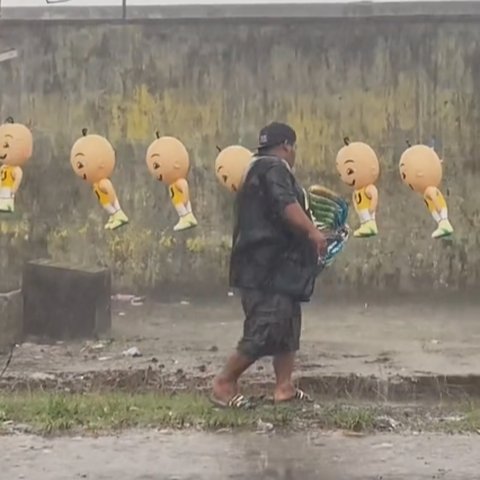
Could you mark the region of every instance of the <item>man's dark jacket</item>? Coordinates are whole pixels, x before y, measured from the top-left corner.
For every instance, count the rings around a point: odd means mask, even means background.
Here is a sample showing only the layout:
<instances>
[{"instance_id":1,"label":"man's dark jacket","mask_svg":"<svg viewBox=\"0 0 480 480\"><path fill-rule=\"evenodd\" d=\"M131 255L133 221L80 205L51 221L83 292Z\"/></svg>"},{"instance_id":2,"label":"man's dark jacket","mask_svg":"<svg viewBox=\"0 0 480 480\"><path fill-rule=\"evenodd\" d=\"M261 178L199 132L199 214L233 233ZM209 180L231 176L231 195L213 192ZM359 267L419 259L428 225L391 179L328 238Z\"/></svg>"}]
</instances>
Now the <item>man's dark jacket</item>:
<instances>
[{"instance_id":1,"label":"man's dark jacket","mask_svg":"<svg viewBox=\"0 0 480 480\"><path fill-rule=\"evenodd\" d=\"M230 267L230 285L235 288L259 290L272 293L280 293L289 295L299 301L309 301L314 289L317 270L317 255L310 241L292 230L287 224L284 218L284 209L291 204L297 201L305 212L311 218L305 206L305 193L296 180L288 165L282 159L271 156L260 156L255 158L247 174L241 189L237 194L235 208L235 222Z\"/></svg>"}]
</instances>

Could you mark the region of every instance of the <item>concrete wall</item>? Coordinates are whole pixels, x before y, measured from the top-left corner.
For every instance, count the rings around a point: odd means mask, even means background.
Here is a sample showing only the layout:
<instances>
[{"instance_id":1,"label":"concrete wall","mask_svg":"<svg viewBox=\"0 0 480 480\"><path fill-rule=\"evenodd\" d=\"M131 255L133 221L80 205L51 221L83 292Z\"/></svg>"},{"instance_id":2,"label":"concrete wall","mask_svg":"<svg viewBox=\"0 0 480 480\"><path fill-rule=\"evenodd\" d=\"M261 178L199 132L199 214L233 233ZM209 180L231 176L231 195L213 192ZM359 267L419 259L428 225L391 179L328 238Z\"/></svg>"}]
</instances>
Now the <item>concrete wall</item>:
<instances>
[{"instance_id":1,"label":"concrete wall","mask_svg":"<svg viewBox=\"0 0 480 480\"><path fill-rule=\"evenodd\" d=\"M353 240L322 284L337 291L355 291L367 288L407 292L473 289L480 285L479 215L480 141L480 17L419 17L277 19L245 20L240 19L141 21L120 24L106 21L52 22L3 21L0 26L0 50L15 46L21 57L0 64L0 114L33 124L36 153L26 169L14 220L0 220L0 289L16 288L24 260L48 255L59 261L71 260L112 266L116 289L167 291L172 288L206 289L226 283L232 199L218 187L212 170L216 146L237 142L254 146L257 129L274 118L292 123L299 134L299 174L306 184L319 181L347 193L337 178L333 159L344 135L369 142L381 156L380 205L378 215L380 237L369 240ZM402 186L396 167L406 139L427 142L434 133L445 159L444 187L457 237L450 244L429 239L434 225L421 200ZM73 175L69 163L69 149L83 127L108 136L119 152L113 180L122 203L133 223L116 233L103 231L105 216L89 188ZM190 179L194 208L201 225L192 232L174 235L171 230L176 218L164 188L150 178L144 163L144 153L156 130L180 137L190 149L193 166ZM358 222L352 212L351 224Z\"/></svg>"},{"instance_id":2,"label":"concrete wall","mask_svg":"<svg viewBox=\"0 0 480 480\"><path fill-rule=\"evenodd\" d=\"M23 298L20 290L16 290L8 293L0 293L0 354L4 353L10 349L12 344L16 343L22 340L23 336Z\"/></svg>"}]
</instances>

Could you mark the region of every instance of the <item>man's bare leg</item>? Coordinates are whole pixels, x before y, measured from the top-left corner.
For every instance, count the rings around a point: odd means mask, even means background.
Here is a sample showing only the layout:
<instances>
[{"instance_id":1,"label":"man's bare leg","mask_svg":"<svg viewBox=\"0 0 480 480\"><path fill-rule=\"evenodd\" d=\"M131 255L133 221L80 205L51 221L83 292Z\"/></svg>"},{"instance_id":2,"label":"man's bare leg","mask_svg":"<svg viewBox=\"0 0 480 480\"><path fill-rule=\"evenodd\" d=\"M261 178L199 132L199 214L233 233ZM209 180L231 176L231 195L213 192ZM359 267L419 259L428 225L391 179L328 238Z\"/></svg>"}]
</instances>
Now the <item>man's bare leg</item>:
<instances>
[{"instance_id":1,"label":"man's bare leg","mask_svg":"<svg viewBox=\"0 0 480 480\"><path fill-rule=\"evenodd\" d=\"M276 385L274 395L274 401L279 402L289 400L294 397L296 391L292 380L292 376L294 368L295 352L285 353L274 356L273 363L276 379Z\"/></svg>"},{"instance_id":2,"label":"man's bare leg","mask_svg":"<svg viewBox=\"0 0 480 480\"><path fill-rule=\"evenodd\" d=\"M228 360L221 373L216 376L213 381L213 394L214 398L223 402L228 403L229 400L238 393L238 380L243 373L254 363L254 360L236 351Z\"/></svg>"}]
</instances>

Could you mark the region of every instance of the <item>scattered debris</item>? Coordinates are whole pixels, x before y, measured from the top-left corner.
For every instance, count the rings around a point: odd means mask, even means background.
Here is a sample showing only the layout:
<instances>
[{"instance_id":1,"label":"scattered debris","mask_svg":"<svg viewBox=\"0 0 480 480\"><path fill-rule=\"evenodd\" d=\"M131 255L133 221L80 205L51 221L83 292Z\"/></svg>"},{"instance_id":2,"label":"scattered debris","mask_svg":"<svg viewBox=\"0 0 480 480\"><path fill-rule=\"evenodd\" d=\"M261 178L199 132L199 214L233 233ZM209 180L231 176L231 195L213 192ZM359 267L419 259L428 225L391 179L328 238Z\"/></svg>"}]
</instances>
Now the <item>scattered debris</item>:
<instances>
[{"instance_id":1,"label":"scattered debris","mask_svg":"<svg viewBox=\"0 0 480 480\"><path fill-rule=\"evenodd\" d=\"M267 433L273 431L274 427L274 425L273 424L268 422L263 422L260 418L257 422L257 433Z\"/></svg>"},{"instance_id":2,"label":"scattered debris","mask_svg":"<svg viewBox=\"0 0 480 480\"><path fill-rule=\"evenodd\" d=\"M54 375L46 373L40 372L35 372L30 375L30 378L36 380L55 380L56 377Z\"/></svg>"},{"instance_id":3,"label":"scattered debris","mask_svg":"<svg viewBox=\"0 0 480 480\"><path fill-rule=\"evenodd\" d=\"M394 445L391 443L385 443L387 442L378 444L372 446L372 448L377 449L388 448L392 448Z\"/></svg>"},{"instance_id":4,"label":"scattered debris","mask_svg":"<svg viewBox=\"0 0 480 480\"><path fill-rule=\"evenodd\" d=\"M183 305L189 305L190 303L190 302L186 300L184 300L180 301L180 304Z\"/></svg>"},{"instance_id":5,"label":"scattered debris","mask_svg":"<svg viewBox=\"0 0 480 480\"><path fill-rule=\"evenodd\" d=\"M117 295L112 295L111 298L112 300L125 301L129 301L131 302L135 297L134 295L124 294L115 294Z\"/></svg>"},{"instance_id":6,"label":"scattered debris","mask_svg":"<svg viewBox=\"0 0 480 480\"><path fill-rule=\"evenodd\" d=\"M466 416L462 415L450 415L452 416L443 417L439 419L442 422L459 422L464 420Z\"/></svg>"},{"instance_id":7,"label":"scattered debris","mask_svg":"<svg viewBox=\"0 0 480 480\"><path fill-rule=\"evenodd\" d=\"M124 356L137 357L141 357L142 355L140 351L137 347L132 347L122 352Z\"/></svg>"},{"instance_id":8,"label":"scattered debris","mask_svg":"<svg viewBox=\"0 0 480 480\"><path fill-rule=\"evenodd\" d=\"M158 363L159 361L156 357L152 357L150 361L152 363Z\"/></svg>"},{"instance_id":9,"label":"scattered debris","mask_svg":"<svg viewBox=\"0 0 480 480\"><path fill-rule=\"evenodd\" d=\"M105 343L101 342L96 343L94 344L90 344L92 343L88 342L81 348L80 352L82 353L92 351L99 351L105 348Z\"/></svg>"},{"instance_id":10,"label":"scattered debris","mask_svg":"<svg viewBox=\"0 0 480 480\"><path fill-rule=\"evenodd\" d=\"M145 298L144 296L140 297L134 297L130 302L132 306L140 306L144 304Z\"/></svg>"},{"instance_id":11,"label":"scattered debris","mask_svg":"<svg viewBox=\"0 0 480 480\"><path fill-rule=\"evenodd\" d=\"M234 292L230 291L229 291L227 295L229 296L227 297L233 297L234 296Z\"/></svg>"},{"instance_id":12,"label":"scattered debris","mask_svg":"<svg viewBox=\"0 0 480 480\"><path fill-rule=\"evenodd\" d=\"M380 430L393 431L397 429L400 424L399 422L388 416L384 415L380 416L375 419L375 424L376 428Z\"/></svg>"},{"instance_id":13,"label":"scattered debris","mask_svg":"<svg viewBox=\"0 0 480 480\"><path fill-rule=\"evenodd\" d=\"M125 302L130 302L130 304L134 306L138 306L143 305L144 302L146 297L144 296L136 296L132 294L118 294L110 296L113 301L114 300Z\"/></svg>"}]
</instances>

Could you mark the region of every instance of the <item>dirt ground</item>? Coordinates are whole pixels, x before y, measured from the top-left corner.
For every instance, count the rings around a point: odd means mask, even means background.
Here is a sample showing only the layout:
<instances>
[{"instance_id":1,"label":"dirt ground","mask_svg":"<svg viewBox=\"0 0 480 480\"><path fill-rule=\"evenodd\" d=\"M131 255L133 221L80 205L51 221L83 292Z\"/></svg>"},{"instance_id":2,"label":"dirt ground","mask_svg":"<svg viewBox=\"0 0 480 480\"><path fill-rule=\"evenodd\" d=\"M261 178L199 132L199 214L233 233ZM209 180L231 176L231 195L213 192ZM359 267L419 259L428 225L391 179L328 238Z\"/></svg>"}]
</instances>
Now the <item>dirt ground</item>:
<instances>
[{"instance_id":1,"label":"dirt ground","mask_svg":"<svg viewBox=\"0 0 480 480\"><path fill-rule=\"evenodd\" d=\"M349 438L340 433L321 433L298 434L286 437L260 434L211 434L186 432L180 433L147 431L121 433L117 436L49 439L23 435L0 437L0 466L3 478L33 480L228 480L297 480L403 480L407 478L418 480L434 479L463 480L478 478L478 459L480 455L480 436L450 436L434 435L422 436L381 434L360 438Z\"/></svg>"},{"instance_id":2,"label":"dirt ground","mask_svg":"<svg viewBox=\"0 0 480 480\"><path fill-rule=\"evenodd\" d=\"M426 374L461 375L477 374L480 363L480 336L479 307L474 305L429 304L409 303L387 305L354 303L348 305L315 303L305 305L301 350L298 363L300 374L317 375L373 375L379 378L386 378L398 375L422 375ZM195 302L161 303L147 302L140 306L133 306L130 301L114 301L112 324L111 341L98 341L67 343L60 342L53 345L25 343L17 347L7 374L13 376L40 376L46 373L65 372L82 372L113 369L143 369L148 366L170 373L181 372L186 375L207 376L214 374L235 345L241 334L242 314L238 297L231 297L225 301L207 304ZM252 368L249 374L259 377L272 374L270 363L264 360ZM133 357L121 353L136 346L143 356ZM0 362L7 360L4 354Z\"/></svg>"},{"instance_id":3,"label":"dirt ground","mask_svg":"<svg viewBox=\"0 0 480 480\"><path fill-rule=\"evenodd\" d=\"M126 431L116 436L43 438L21 434L0 437L0 468L5 478L32 480L124 480L271 480L275 479L336 480L472 479L478 477L478 459L480 455L480 436L396 434L380 434L357 438L338 433L302 432L286 436L249 433L226 433L149 431ZM307 304L304 310L303 336L298 375L310 376L347 375L353 374L388 379L396 376L437 375L478 375L480 327L477 305L422 304L406 302L402 304ZM238 298L231 297L224 301L213 303L188 302L166 303L146 302L138 307L125 300L114 302L111 338L86 342L46 344L25 343L16 348L6 376L13 382L20 377L49 378L69 371L81 377L89 372L110 370L143 371L148 367L167 374L197 377L214 375L241 335L242 317ZM272 369L266 360L251 368L246 379L271 377ZM122 353L133 347L137 347L142 356L133 357Z\"/></svg>"}]
</instances>

